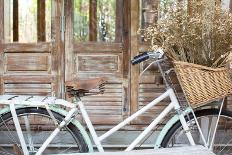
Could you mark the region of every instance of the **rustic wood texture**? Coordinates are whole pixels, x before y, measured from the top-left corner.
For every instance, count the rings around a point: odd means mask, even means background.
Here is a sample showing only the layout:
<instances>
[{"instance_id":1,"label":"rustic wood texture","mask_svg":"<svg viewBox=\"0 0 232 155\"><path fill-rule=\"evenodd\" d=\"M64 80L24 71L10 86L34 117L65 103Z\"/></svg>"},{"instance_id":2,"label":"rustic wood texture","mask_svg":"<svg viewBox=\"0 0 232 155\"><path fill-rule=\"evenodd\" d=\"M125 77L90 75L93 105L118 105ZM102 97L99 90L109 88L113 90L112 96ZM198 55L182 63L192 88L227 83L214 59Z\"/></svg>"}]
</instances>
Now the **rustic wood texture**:
<instances>
[{"instance_id":1,"label":"rustic wood texture","mask_svg":"<svg viewBox=\"0 0 232 155\"><path fill-rule=\"evenodd\" d=\"M73 27L72 19L74 18L73 15L73 11L72 13L73 7L73 0L67 0L65 4L65 11L66 21L65 26L66 24L65 30L66 28L65 35L65 81L68 81L73 79L74 64L74 60L73 43L73 30L72 25Z\"/></svg>"},{"instance_id":2,"label":"rustic wood texture","mask_svg":"<svg viewBox=\"0 0 232 155\"><path fill-rule=\"evenodd\" d=\"M138 45L137 31L139 27L139 20L138 20L140 15L139 10L139 2L138 0L136 1L130 0L131 11L131 15L130 19L133 19L131 20L130 35L130 45L131 59L135 56L139 54ZM131 110L131 114L135 113L138 109L138 94L139 84L138 86L139 80L139 65L134 65L136 66L131 66L131 102L130 106Z\"/></svg>"},{"instance_id":3,"label":"rustic wood texture","mask_svg":"<svg viewBox=\"0 0 232 155\"><path fill-rule=\"evenodd\" d=\"M232 0L230 0L230 4L229 9L230 7L230 11L232 14Z\"/></svg>"},{"instance_id":4,"label":"rustic wood texture","mask_svg":"<svg viewBox=\"0 0 232 155\"><path fill-rule=\"evenodd\" d=\"M125 6L122 4L126 1L122 0L116 0L116 22L115 37L115 42L121 42L122 40L123 26L124 24L122 19L121 21L121 16L122 18L125 14L126 15L128 16L129 14L124 13L124 8L126 8L121 6Z\"/></svg>"},{"instance_id":5,"label":"rustic wood texture","mask_svg":"<svg viewBox=\"0 0 232 155\"><path fill-rule=\"evenodd\" d=\"M156 97L165 91L165 88L160 74L155 66L150 69L139 80L139 75L149 62L145 62L135 66L130 66L130 60L135 56L148 49L146 44L142 42L138 36L137 31L140 25L139 20L141 16L139 0L116 0L116 41L111 43L101 42L95 42L96 38L93 37L90 42L75 42L73 39L73 0L65 0L65 40L61 40L60 19L63 7L62 0L52 0L52 42L44 42L43 36L37 36L41 42L28 44L24 43L4 43L3 38L4 27L0 26L0 79L1 93L12 94L21 94L54 95L61 97L65 97L64 82L75 78L84 79L104 76L109 78L105 93L106 94L87 97L82 98L92 119L98 130L102 130L110 128L115 124L132 114L146 105ZM144 124L148 123L167 105L168 99L166 99L157 106L151 109L131 124L122 130L140 130L144 128ZM45 34L43 26L45 16L42 8L38 26L38 31ZM4 7L4 0L0 0L0 25L4 25L3 13ZM174 79L174 84L180 90L177 79ZM183 94L179 93L178 95L185 104ZM43 7L44 0L39 0L38 3L41 3L39 7ZM231 103L232 98L228 96L228 103ZM232 105L228 104L227 107L232 109ZM92 0L92 4L96 3L96 0ZM92 5L94 12L96 5ZM18 17L15 14L14 18Z\"/></svg>"},{"instance_id":6,"label":"rustic wood texture","mask_svg":"<svg viewBox=\"0 0 232 155\"><path fill-rule=\"evenodd\" d=\"M13 0L13 41L18 41L19 39L19 18L18 20L19 16L18 4L18 0Z\"/></svg>"},{"instance_id":7,"label":"rustic wood texture","mask_svg":"<svg viewBox=\"0 0 232 155\"><path fill-rule=\"evenodd\" d=\"M7 53L3 56L5 56L4 62L5 66L5 72L18 71L26 72L31 71L43 71L50 72L50 54L43 54L43 55L40 53L28 53L24 54L20 53Z\"/></svg>"},{"instance_id":8,"label":"rustic wood texture","mask_svg":"<svg viewBox=\"0 0 232 155\"><path fill-rule=\"evenodd\" d=\"M96 42L96 36L94 36L95 30L89 34L93 35L89 42L74 42L72 38L72 27L73 23L72 12L70 12L72 4L69 1L69 10L66 10L66 36L69 42L65 52L66 61L65 65L68 71L66 74L66 80L71 78L69 77L82 79L98 77L108 77L109 79L106 85L106 92L102 95L93 96L87 97L83 97L83 100L86 106L91 118L95 125L97 124L101 125L106 124L115 124L122 120L123 120L123 116L128 109L129 111L129 88L128 90L129 81L128 79L130 74L129 71L129 35L128 30L129 28L128 23L129 17L125 16L121 16L123 11L126 12L128 9L127 1L118 0L116 6L118 10L116 14L116 30L118 37L117 41L109 43L103 42ZM90 11L90 29L95 29L96 27L95 22L97 22L95 16L97 5L96 0L92 0L89 8L93 10ZM125 23L126 27L123 27Z\"/></svg>"},{"instance_id":9,"label":"rustic wood texture","mask_svg":"<svg viewBox=\"0 0 232 155\"><path fill-rule=\"evenodd\" d=\"M4 34L4 25L3 27L4 23L4 0L0 0L0 25L3 25L1 26L0 27L0 94L3 94L3 84L2 75L4 71L3 59L3 55L2 54L3 50Z\"/></svg>"},{"instance_id":10,"label":"rustic wood texture","mask_svg":"<svg viewBox=\"0 0 232 155\"><path fill-rule=\"evenodd\" d=\"M29 52L29 53L33 51L33 52L37 52L41 53L51 51L53 47L52 48L52 44L47 42L48 43L45 42L41 43L29 43L31 44L25 43L7 43L3 45L4 49L4 52L11 53L11 52L14 53L20 50L20 52L25 53Z\"/></svg>"},{"instance_id":11,"label":"rustic wood texture","mask_svg":"<svg viewBox=\"0 0 232 155\"><path fill-rule=\"evenodd\" d=\"M51 69L56 77L56 80L54 81L53 90L54 90L57 97L65 98L64 97L64 73L64 60L65 62L64 55L64 40L62 40L61 36L62 34L60 25L61 25L60 21L61 23L60 17L64 15L62 15L63 9L63 5L64 5L62 0L55 0L57 1L52 1L52 40L54 40L53 45L52 60L52 64Z\"/></svg>"},{"instance_id":12,"label":"rustic wood texture","mask_svg":"<svg viewBox=\"0 0 232 155\"><path fill-rule=\"evenodd\" d=\"M45 0L37 0L37 38L38 42L43 41L47 40L46 39L46 34L45 29L46 25L45 18Z\"/></svg>"},{"instance_id":13,"label":"rustic wood texture","mask_svg":"<svg viewBox=\"0 0 232 155\"><path fill-rule=\"evenodd\" d=\"M90 1L89 10L89 23L90 21L89 26L89 41L97 41L97 0L90 0L89 3Z\"/></svg>"},{"instance_id":14,"label":"rustic wood texture","mask_svg":"<svg viewBox=\"0 0 232 155\"><path fill-rule=\"evenodd\" d=\"M74 52L82 53L80 52L89 53L100 52L113 53L111 52L116 53L120 53L122 49L123 46L122 43L113 43L97 42L83 42L79 43L74 43L73 47Z\"/></svg>"},{"instance_id":15,"label":"rustic wood texture","mask_svg":"<svg viewBox=\"0 0 232 155\"><path fill-rule=\"evenodd\" d=\"M42 41L37 43L15 43L17 42L9 43L0 43L1 51L1 93L4 94L34 95L57 95L61 94L61 89L59 84L61 83L63 74L62 61L59 61L61 57L62 48L62 44L60 44L60 22L59 17L60 15L61 1L52 1L52 15L53 33L54 42L44 42L45 40L41 34L45 35L45 0L39 0L38 3L38 41ZM18 41L17 31L16 28L18 29L18 10L17 1L15 0L14 5L15 8L13 12L13 21L17 21L13 24L14 30L14 41ZM0 6L1 12L4 10L3 0L0 1L1 5ZM1 17L2 13L0 15L0 22L5 21ZM4 30L1 26L0 32Z\"/></svg>"},{"instance_id":16,"label":"rustic wood texture","mask_svg":"<svg viewBox=\"0 0 232 155\"><path fill-rule=\"evenodd\" d=\"M116 2L119 3L117 7L123 8L121 9L122 13L121 15L118 11L116 14L116 19L120 18L118 17L124 17L120 20L116 20L116 22L122 23L121 28L119 24L117 26L118 29L122 31L122 37L121 35L122 40L122 44L123 58L123 64L122 68L123 68L122 72L123 76L123 92L124 96L122 96L123 98L123 117L124 119L128 117L130 114L130 100L131 102L130 94L131 90L130 89L130 85L131 85L129 80L131 76L130 75L130 21L131 23L130 14L130 1L128 0L123 0L123 2L120 0ZM116 40L117 38L118 37L118 41L120 37L121 36L117 36L116 35ZM121 4L123 7L118 6Z\"/></svg>"}]
</instances>

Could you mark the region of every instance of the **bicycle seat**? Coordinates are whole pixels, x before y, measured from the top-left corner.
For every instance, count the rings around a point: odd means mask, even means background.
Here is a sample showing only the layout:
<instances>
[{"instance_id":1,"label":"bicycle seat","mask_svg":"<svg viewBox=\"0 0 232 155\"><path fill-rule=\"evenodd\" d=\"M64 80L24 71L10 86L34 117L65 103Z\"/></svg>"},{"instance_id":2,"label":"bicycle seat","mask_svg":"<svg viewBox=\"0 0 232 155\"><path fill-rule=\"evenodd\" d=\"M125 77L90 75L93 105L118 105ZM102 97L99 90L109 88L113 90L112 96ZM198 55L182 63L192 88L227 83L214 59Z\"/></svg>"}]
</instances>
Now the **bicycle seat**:
<instances>
[{"instance_id":1,"label":"bicycle seat","mask_svg":"<svg viewBox=\"0 0 232 155\"><path fill-rule=\"evenodd\" d=\"M104 77L100 77L100 78L89 79L85 80L81 80L77 79L65 82L65 87L69 89L76 90L80 90L88 92L89 91L96 88L100 87L100 86L105 84L107 80L108 79Z\"/></svg>"}]
</instances>

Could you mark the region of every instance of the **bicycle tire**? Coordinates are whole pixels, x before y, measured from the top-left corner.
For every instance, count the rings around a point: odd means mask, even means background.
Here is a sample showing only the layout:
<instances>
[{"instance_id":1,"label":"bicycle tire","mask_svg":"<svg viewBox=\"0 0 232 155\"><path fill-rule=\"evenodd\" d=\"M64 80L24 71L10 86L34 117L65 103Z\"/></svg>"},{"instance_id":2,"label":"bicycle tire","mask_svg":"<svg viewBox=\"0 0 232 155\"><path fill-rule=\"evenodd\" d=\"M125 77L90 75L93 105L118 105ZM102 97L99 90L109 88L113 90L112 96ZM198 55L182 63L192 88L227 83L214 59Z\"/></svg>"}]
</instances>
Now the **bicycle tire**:
<instances>
[{"instance_id":1,"label":"bicycle tire","mask_svg":"<svg viewBox=\"0 0 232 155\"><path fill-rule=\"evenodd\" d=\"M213 151L215 154L222 155L231 154L232 152L232 124L232 111L222 110L220 119L219 120L219 125L217 130L216 133L214 144ZM161 147L172 147L186 145L191 145L185 142L188 142L187 138L184 133L181 123L178 121L172 126L165 136L161 144ZM200 110L195 112L195 114L198 120L203 121L203 119L207 120L211 120L211 123L213 127L212 120L216 118L217 118L219 111L218 109L203 109L205 110ZM188 118L187 115L185 118L188 123L190 126L190 130L193 135L196 144L199 145L203 145L203 141L201 140L199 130L198 132L197 127L192 114L189 114ZM224 126L226 131L223 132L226 134L221 134L221 129L222 125ZM204 132L204 135L210 135L210 133L208 133ZM181 141L187 144L180 144L180 140ZM228 122L228 127L226 123L225 125L225 119L227 124ZM211 137L212 139L212 134ZM211 136L206 136L209 137Z\"/></svg>"},{"instance_id":2,"label":"bicycle tire","mask_svg":"<svg viewBox=\"0 0 232 155\"><path fill-rule=\"evenodd\" d=\"M37 149L42 145L39 145L43 143L53 130L48 128L56 128L55 124L52 119L48 113L46 109L42 108L32 107L21 108L16 110L17 115L20 122L20 126L21 126L26 143L29 145L29 139L32 139L34 147L34 149L29 151L30 154L35 154ZM49 148L42 153L46 154L53 153L51 154L63 153L84 152L88 152L88 146L85 141L78 129L74 124L70 123L63 128L59 134L55 137L51 143L51 148L49 143ZM1 152L4 152L10 154L15 154L14 146L17 145L20 151L20 144L17 136L13 137L17 133L13 130L14 126L12 123L13 119L10 111L7 113L0 116L0 133L2 132L1 136L6 136L1 138L3 142L7 144L4 149L4 145L0 147ZM26 116L30 126L31 134L26 133L26 123L24 124L22 123L25 118L24 116ZM61 122L65 117L55 112L52 112L57 122ZM68 143L74 147L70 148L66 148L65 145L67 145L66 141L63 139L61 139L66 137L72 138ZM38 124L38 125L32 122L37 120ZM54 127L50 126L54 123ZM63 137L59 139L59 136ZM63 146L62 143L66 143ZM30 138L27 137L29 134ZM47 125L49 127L44 127Z\"/></svg>"}]
</instances>

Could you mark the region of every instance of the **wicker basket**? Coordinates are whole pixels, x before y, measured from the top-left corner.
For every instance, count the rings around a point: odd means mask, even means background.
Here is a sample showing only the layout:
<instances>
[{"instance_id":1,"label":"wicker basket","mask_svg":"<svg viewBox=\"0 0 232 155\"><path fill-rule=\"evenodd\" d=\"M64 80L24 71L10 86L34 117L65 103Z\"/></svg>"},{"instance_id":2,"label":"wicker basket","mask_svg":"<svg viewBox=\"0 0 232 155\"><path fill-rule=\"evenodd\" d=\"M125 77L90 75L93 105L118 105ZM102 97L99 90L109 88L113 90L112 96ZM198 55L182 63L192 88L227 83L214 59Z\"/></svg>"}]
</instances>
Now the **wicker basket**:
<instances>
[{"instance_id":1,"label":"wicker basket","mask_svg":"<svg viewBox=\"0 0 232 155\"><path fill-rule=\"evenodd\" d=\"M190 105L195 108L206 104L212 101L223 97L229 94L232 94L232 82L230 77L229 70L226 68L216 68L216 69L199 65L194 64L185 62L174 61L174 67L179 81L187 100Z\"/></svg>"}]
</instances>

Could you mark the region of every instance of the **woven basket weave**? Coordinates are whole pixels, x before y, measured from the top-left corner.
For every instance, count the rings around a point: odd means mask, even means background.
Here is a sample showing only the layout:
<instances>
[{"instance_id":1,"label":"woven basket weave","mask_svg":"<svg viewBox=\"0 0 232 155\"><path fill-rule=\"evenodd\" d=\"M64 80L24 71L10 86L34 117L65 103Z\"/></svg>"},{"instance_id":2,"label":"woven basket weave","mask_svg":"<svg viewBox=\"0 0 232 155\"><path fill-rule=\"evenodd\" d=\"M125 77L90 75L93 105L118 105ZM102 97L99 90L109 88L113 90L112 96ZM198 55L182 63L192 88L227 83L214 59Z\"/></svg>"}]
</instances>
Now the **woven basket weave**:
<instances>
[{"instance_id":1,"label":"woven basket weave","mask_svg":"<svg viewBox=\"0 0 232 155\"><path fill-rule=\"evenodd\" d=\"M174 61L174 67L179 81L187 100L190 105L195 108L206 104L212 101L217 99L222 98L229 94L232 94L232 82L230 77L229 70L225 68L216 68L216 69L190 63L177 61Z\"/></svg>"}]
</instances>

